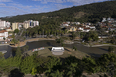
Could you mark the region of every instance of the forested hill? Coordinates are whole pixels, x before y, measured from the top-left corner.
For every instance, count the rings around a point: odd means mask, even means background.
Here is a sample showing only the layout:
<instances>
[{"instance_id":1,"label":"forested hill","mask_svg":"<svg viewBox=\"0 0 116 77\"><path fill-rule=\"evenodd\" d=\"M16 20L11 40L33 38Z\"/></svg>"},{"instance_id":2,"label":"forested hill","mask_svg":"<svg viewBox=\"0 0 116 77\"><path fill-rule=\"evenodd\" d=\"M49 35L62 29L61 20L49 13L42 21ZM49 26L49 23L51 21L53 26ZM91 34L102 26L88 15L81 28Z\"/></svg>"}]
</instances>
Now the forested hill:
<instances>
[{"instance_id":1,"label":"forested hill","mask_svg":"<svg viewBox=\"0 0 116 77\"><path fill-rule=\"evenodd\" d=\"M105 1L107 2L95 3L89 4L81 6L75 6L70 8L62 9L57 11L45 13L33 14L20 15L11 17L6 17L1 19L6 20L12 22L22 22L26 20L33 19L31 20L36 20L40 21L40 25L44 25L42 24L46 25L50 24L55 25L60 25L58 24L64 21L75 21L86 22L90 22L94 23L101 20L104 17L109 17L116 18L116 1Z\"/></svg>"}]
</instances>

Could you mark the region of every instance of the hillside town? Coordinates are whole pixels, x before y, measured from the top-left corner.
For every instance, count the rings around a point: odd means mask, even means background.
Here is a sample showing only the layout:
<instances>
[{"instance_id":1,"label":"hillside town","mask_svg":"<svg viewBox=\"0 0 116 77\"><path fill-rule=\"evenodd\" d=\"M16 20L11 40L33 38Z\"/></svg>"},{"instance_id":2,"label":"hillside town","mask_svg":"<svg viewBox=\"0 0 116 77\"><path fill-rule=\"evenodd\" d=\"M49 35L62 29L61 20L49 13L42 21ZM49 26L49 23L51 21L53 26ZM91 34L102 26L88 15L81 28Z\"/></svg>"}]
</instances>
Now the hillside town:
<instances>
[{"instance_id":1,"label":"hillside town","mask_svg":"<svg viewBox=\"0 0 116 77\"><path fill-rule=\"evenodd\" d=\"M24 1L18 0L0 0L0 77L116 77L116 0L61 0L22 0Z\"/></svg>"},{"instance_id":2,"label":"hillside town","mask_svg":"<svg viewBox=\"0 0 116 77\"><path fill-rule=\"evenodd\" d=\"M66 43L66 39L63 39L64 43L62 41L61 37L72 37L71 41L77 42L74 40L81 40L82 45L85 42L89 44L100 41L101 42L102 40L102 43L109 43L107 42L110 36L110 44L111 42L112 41L112 45L116 43L114 40L113 42L112 37L114 38L115 36L116 24L116 20L112 18L103 18L103 20L102 21L95 24L91 23L84 23L76 22L72 22L66 21L68 22L62 22L59 27L60 29L61 30L65 32L65 31L67 32L62 35L62 33L59 35L57 32L61 32L56 30L56 36L51 33L53 32L48 32L48 34L49 38L52 34L52 37L50 39L55 36L55 37L59 36L60 37L55 39L57 43L60 43L60 46L64 46L64 44L69 44L67 43ZM11 23L7 21L0 20L0 37L1 45L5 43L12 44L11 42L13 41L15 43L17 40L17 38L19 42L20 41L19 36L27 38L25 34L24 35L22 35L24 31L24 34L26 29L27 31L28 29L33 32L33 30L34 30L40 26L39 23L39 21L36 21L30 20L22 22L24 23L16 22ZM77 48L78 47L78 49L84 49L86 50L82 52L88 51L86 52L89 54L90 51L84 46L88 46L85 44L82 46L79 42L78 46L73 46L73 50L62 47L52 47L51 51L49 46L47 51L46 49L48 48L44 47L36 48L31 51L31 52L29 51L28 50L28 46L25 44L22 49L23 51L27 51L29 52L23 53L24 57L25 55L31 53L35 54L37 50L38 51L37 54L44 53L42 54L46 53L45 54L49 52L49 54L47 54L49 57L50 51L51 53L52 51L52 55L63 55L67 56L70 54L66 54L70 52L70 53L75 52L71 55L77 56L77 54L78 52L78 57L80 58L79 56L83 57L82 55L83 53L80 51L77 52ZM45 30L45 34L43 30L43 34L42 32L40 33L39 31L39 34L37 33L39 36L43 35L44 37L39 37L40 38L42 38L42 41L45 37L45 35L47 36L47 32ZM111 52L115 53L113 48L109 47L108 51ZM34 38L32 37L29 39L34 39L34 41L39 41L37 40L39 39L35 40L35 39L35 35ZM6 53L8 51L2 51L2 54ZM31 46L31 47L35 46L36 44L33 43ZM17 50L18 53L15 53L19 55L21 53ZM97 53L103 53L105 52L99 51ZM84 56L90 56L86 54L84 52ZM91 55L91 56L95 57L98 57L95 55ZM47 42L48 45L52 44L48 42ZM68 43L71 45L73 45L73 43ZM75 34L78 34L78 33L80 34L75 36ZM36 45L38 45L41 46L40 43ZM96 37L96 33L98 34ZM20 45L15 46L17 47ZM44 43L43 41L42 45ZM82 47L82 48L80 47L81 45ZM90 47L91 49L93 48L91 47ZM72 34L71 36L69 35ZM67 35L69 36L64 36ZM75 37L77 38L72 38ZM98 50L93 50L96 51ZM18 34L17 32L18 30ZM38 37L36 37L37 39ZM96 53L95 51L94 53ZM56 46L56 43L55 44ZM55 52L56 51L58 52Z\"/></svg>"},{"instance_id":3,"label":"hillside town","mask_svg":"<svg viewBox=\"0 0 116 77\"><path fill-rule=\"evenodd\" d=\"M9 41L12 39L8 38L11 36L13 31L17 29L20 30L23 28L27 29L27 28L31 27L32 28L35 26L39 26L39 21L35 21L31 20L25 21L23 23L17 22L11 23L7 21L4 21L0 20L0 41L6 41L6 44L8 40Z\"/></svg>"},{"instance_id":4,"label":"hillside town","mask_svg":"<svg viewBox=\"0 0 116 77\"><path fill-rule=\"evenodd\" d=\"M99 34L98 38L108 38L107 33L111 32L115 33L116 27L116 19L112 18L103 18L102 21L95 24L88 22L88 23L72 22L69 21L61 23L60 26L60 27L62 30L66 30L68 32L66 33L73 32L80 32L84 33L84 32L86 33L91 31L95 31L99 33L98 36ZM23 22L24 23L17 22L13 22L13 23L6 21L0 20L0 41L6 41L3 43L6 43L12 40L12 37L11 37L14 31L17 29L20 31L20 30L25 29L32 28L36 26L39 26L39 21L28 20ZM103 34L101 34L101 33L102 30L102 33L105 33ZM111 35L114 36L114 34Z\"/></svg>"}]
</instances>

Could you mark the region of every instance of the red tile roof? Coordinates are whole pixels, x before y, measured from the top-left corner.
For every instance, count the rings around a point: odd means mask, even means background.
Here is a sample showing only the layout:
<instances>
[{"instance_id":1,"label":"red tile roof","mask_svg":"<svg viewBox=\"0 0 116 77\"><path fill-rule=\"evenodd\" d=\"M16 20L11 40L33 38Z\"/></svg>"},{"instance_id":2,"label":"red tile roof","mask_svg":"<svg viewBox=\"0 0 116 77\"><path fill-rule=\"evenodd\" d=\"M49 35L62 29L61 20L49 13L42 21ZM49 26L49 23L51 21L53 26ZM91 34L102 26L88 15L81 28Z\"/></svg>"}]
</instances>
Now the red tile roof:
<instances>
[{"instance_id":1,"label":"red tile roof","mask_svg":"<svg viewBox=\"0 0 116 77\"><path fill-rule=\"evenodd\" d=\"M7 27L9 28L4 28L7 29L11 29L11 27Z\"/></svg>"},{"instance_id":2,"label":"red tile roof","mask_svg":"<svg viewBox=\"0 0 116 77\"><path fill-rule=\"evenodd\" d=\"M8 32L6 30L1 30L0 33Z\"/></svg>"}]
</instances>

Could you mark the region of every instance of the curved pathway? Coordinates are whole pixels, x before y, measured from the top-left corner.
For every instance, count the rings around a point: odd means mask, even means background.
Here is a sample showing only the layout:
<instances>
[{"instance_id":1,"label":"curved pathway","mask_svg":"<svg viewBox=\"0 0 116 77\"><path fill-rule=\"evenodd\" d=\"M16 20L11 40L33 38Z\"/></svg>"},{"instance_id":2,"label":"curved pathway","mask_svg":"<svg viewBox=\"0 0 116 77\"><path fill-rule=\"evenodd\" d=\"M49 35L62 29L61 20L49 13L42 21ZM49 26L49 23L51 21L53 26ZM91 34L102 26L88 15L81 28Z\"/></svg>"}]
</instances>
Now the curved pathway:
<instances>
[{"instance_id":1,"label":"curved pathway","mask_svg":"<svg viewBox=\"0 0 116 77\"><path fill-rule=\"evenodd\" d=\"M116 45L108 44L101 44L97 45L85 45L83 46L92 47L96 47L107 46L112 46L116 47Z\"/></svg>"}]
</instances>

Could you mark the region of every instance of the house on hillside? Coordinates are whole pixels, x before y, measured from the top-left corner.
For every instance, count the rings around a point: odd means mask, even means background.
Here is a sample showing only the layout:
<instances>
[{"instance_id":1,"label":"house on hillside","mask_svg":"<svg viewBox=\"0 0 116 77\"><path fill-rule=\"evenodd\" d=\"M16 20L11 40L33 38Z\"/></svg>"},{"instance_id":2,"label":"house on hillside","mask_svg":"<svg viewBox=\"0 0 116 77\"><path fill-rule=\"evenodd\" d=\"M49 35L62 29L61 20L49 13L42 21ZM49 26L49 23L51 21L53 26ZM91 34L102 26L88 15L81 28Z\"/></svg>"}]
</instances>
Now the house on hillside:
<instances>
[{"instance_id":1,"label":"house on hillside","mask_svg":"<svg viewBox=\"0 0 116 77\"><path fill-rule=\"evenodd\" d=\"M90 30L90 28L84 28L83 32L89 32Z\"/></svg>"},{"instance_id":2,"label":"house on hillside","mask_svg":"<svg viewBox=\"0 0 116 77\"><path fill-rule=\"evenodd\" d=\"M103 18L102 21L103 22L107 21L107 19L105 18Z\"/></svg>"},{"instance_id":3,"label":"house on hillside","mask_svg":"<svg viewBox=\"0 0 116 77\"><path fill-rule=\"evenodd\" d=\"M85 30L84 29L83 27L80 27L76 30L81 31Z\"/></svg>"},{"instance_id":4,"label":"house on hillside","mask_svg":"<svg viewBox=\"0 0 116 77\"><path fill-rule=\"evenodd\" d=\"M115 31L116 29L116 27L109 27L110 32L111 31Z\"/></svg>"},{"instance_id":5,"label":"house on hillside","mask_svg":"<svg viewBox=\"0 0 116 77\"><path fill-rule=\"evenodd\" d=\"M8 27L4 29L9 32L10 31L12 31L11 27Z\"/></svg>"},{"instance_id":6,"label":"house on hillside","mask_svg":"<svg viewBox=\"0 0 116 77\"><path fill-rule=\"evenodd\" d=\"M75 26L70 26L66 27L67 31L70 32L76 32L77 31L77 27Z\"/></svg>"},{"instance_id":7,"label":"house on hillside","mask_svg":"<svg viewBox=\"0 0 116 77\"><path fill-rule=\"evenodd\" d=\"M95 30L97 28L94 26L90 26L91 31L92 30Z\"/></svg>"},{"instance_id":8,"label":"house on hillside","mask_svg":"<svg viewBox=\"0 0 116 77\"><path fill-rule=\"evenodd\" d=\"M69 26L69 23L65 22L61 23L63 24L60 24L61 27L65 27Z\"/></svg>"}]
</instances>

